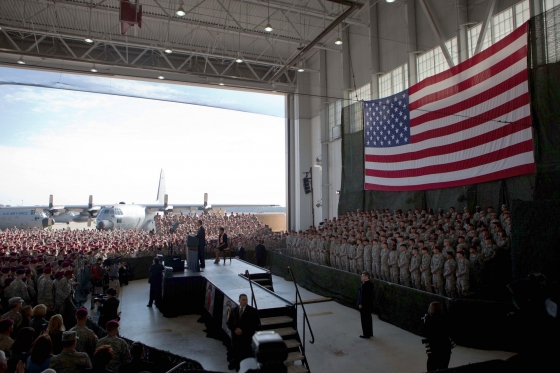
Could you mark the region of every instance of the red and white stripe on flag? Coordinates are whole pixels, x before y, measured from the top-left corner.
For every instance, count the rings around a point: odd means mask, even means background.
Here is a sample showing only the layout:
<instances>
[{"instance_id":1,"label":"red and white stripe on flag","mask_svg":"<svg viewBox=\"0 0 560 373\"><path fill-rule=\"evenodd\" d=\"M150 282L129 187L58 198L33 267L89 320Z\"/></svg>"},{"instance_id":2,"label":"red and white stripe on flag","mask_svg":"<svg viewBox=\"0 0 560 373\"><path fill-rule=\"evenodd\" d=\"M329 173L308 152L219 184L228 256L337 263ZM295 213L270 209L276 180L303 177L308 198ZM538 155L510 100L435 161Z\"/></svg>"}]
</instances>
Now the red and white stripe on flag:
<instances>
[{"instance_id":1,"label":"red and white stripe on flag","mask_svg":"<svg viewBox=\"0 0 560 373\"><path fill-rule=\"evenodd\" d=\"M406 191L436 189L477 183L534 173L536 169L533 152L527 61L527 23L495 44L466 61L448 70L424 80L409 88L410 141L404 145L384 148L365 147L365 190Z\"/></svg>"}]
</instances>

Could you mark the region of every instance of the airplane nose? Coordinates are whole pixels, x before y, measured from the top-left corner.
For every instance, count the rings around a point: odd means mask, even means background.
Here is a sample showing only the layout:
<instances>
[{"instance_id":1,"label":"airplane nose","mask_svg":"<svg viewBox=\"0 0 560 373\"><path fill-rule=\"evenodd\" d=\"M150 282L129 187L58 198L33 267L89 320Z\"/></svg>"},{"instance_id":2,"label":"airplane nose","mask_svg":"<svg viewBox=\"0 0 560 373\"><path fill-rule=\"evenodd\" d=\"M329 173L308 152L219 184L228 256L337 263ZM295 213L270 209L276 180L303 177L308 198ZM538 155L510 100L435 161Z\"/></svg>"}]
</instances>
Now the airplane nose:
<instances>
[{"instance_id":1,"label":"airplane nose","mask_svg":"<svg viewBox=\"0 0 560 373\"><path fill-rule=\"evenodd\" d=\"M42 220L42 224L43 228L47 228L49 226L54 224L54 219L50 218L43 218Z\"/></svg>"},{"instance_id":2,"label":"airplane nose","mask_svg":"<svg viewBox=\"0 0 560 373\"><path fill-rule=\"evenodd\" d=\"M96 228L99 230L108 230L113 229L114 225L112 221L106 220L102 220L97 223Z\"/></svg>"}]
</instances>

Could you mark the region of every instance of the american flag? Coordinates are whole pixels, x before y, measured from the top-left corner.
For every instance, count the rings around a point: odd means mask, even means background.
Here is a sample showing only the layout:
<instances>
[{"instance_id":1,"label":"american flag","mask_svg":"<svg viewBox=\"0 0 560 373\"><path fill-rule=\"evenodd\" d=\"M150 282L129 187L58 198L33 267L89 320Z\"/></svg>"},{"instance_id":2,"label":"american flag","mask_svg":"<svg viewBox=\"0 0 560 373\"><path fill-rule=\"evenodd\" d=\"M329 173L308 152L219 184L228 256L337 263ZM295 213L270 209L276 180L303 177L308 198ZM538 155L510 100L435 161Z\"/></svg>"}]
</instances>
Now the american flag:
<instances>
[{"instance_id":1,"label":"american flag","mask_svg":"<svg viewBox=\"0 0 560 373\"><path fill-rule=\"evenodd\" d=\"M527 26L526 23L492 46L453 68L426 79L404 91L395 95L381 99L364 102L365 190L400 191L425 190L459 186L484 182L533 173L536 169L533 152L527 65Z\"/></svg>"}]
</instances>

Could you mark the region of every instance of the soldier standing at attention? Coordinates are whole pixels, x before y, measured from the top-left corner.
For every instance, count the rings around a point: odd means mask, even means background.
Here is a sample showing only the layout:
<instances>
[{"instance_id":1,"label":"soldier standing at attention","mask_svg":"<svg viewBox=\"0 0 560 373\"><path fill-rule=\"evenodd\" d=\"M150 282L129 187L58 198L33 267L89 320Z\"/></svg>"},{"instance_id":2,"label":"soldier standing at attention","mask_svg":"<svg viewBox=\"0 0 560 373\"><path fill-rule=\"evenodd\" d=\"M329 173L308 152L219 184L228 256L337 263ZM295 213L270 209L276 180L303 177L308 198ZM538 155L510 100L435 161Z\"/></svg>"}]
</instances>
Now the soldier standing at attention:
<instances>
[{"instance_id":1,"label":"soldier standing at attention","mask_svg":"<svg viewBox=\"0 0 560 373\"><path fill-rule=\"evenodd\" d=\"M356 263L356 246L353 241L352 243L347 243L346 247L346 251L348 263L347 271L351 273L355 273Z\"/></svg>"},{"instance_id":2,"label":"soldier standing at attention","mask_svg":"<svg viewBox=\"0 0 560 373\"><path fill-rule=\"evenodd\" d=\"M356 253L356 257L355 262L356 262L355 269L355 273L361 274L363 270L364 271L368 271L369 273L369 269L364 269L364 247L360 238L357 241Z\"/></svg>"},{"instance_id":3,"label":"soldier standing at attention","mask_svg":"<svg viewBox=\"0 0 560 373\"><path fill-rule=\"evenodd\" d=\"M368 239L366 238L364 241L364 262L363 267L364 265L364 271L372 271L372 248L370 244Z\"/></svg>"},{"instance_id":4,"label":"soldier standing at attention","mask_svg":"<svg viewBox=\"0 0 560 373\"><path fill-rule=\"evenodd\" d=\"M372 256L372 268L371 266L372 274L373 278L380 279L382 278L381 271L381 257L380 259L381 249L377 238L374 238L372 241L371 258Z\"/></svg>"},{"instance_id":5,"label":"soldier standing at attention","mask_svg":"<svg viewBox=\"0 0 560 373\"><path fill-rule=\"evenodd\" d=\"M469 249L470 253L469 258L470 265L469 278L469 284L471 289L476 290L480 282L481 255L477 251L476 247L472 246Z\"/></svg>"},{"instance_id":6,"label":"soldier standing at attention","mask_svg":"<svg viewBox=\"0 0 560 373\"><path fill-rule=\"evenodd\" d=\"M80 372L87 368L92 368L91 360L86 353L76 351L75 349L77 341L77 333L74 331L63 332L62 339L63 351L59 354L52 357L50 362L49 367L59 373L69 373Z\"/></svg>"},{"instance_id":7,"label":"soldier standing at attention","mask_svg":"<svg viewBox=\"0 0 560 373\"><path fill-rule=\"evenodd\" d=\"M439 246L434 246L434 252L431 259L430 269L432 274L432 280L435 292L439 295L444 295L444 287L443 270L445 259L441 253Z\"/></svg>"},{"instance_id":8,"label":"soldier standing at attention","mask_svg":"<svg viewBox=\"0 0 560 373\"><path fill-rule=\"evenodd\" d=\"M11 295L14 297L20 297L24 301L26 305L30 305L31 301L27 286L23 281L23 279L25 276L25 269L18 269L16 272L16 277L11 285L12 291Z\"/></svg>"},{"instance_id":9,"label":"soldier standing at attention","mask_svg":"<svg viewBox=\"0 0 560 373\"><path fill-rule=\"evenodd\" d=\"M382 248L380 254L381 279L385 281L390 281L390 269L388 261L389 256L389 252L387 243L384 242L381 244Z\"/></svg>"},{"instance_id":10,"label":"soldier standing at attention","mask_svg":"<svg viewBox=\"0 0 560 373\"><path fill-rule=\"evenodd\" d=\"M11 319L13 322L14 329L17 329L23 320L22 316L19 311L23 308L23 300L19 297L13 297L8 300L10 311L2 315L1 320L7 319Z\"/></svg>"},{"instance_id":11,"label":"soldier standing at attention","mask_svg":"<svg viewBox=\"0 0 560 373\"><path fill-rule=\"evenodd\" d=\"M456 298L457 294L456 293L456 277L457 264L453 258L453 254L448 250L446 254L447 259L444 264L444 268L443 275L445 278L445 291L447 296L451 298Z\"/></svg>"},{"instance_id":12,"label":"soldier standing at attention","mask_svg":"<svg viewBox=\"0 0 560 373\"><path fill-rule=\"evenodd\" d=\"M410 258L407 251L407 247L404 243L400 245L400 252L398 258L399 275L400 279L400 284L404 286L410 287L410 271L409 273Z\"/></svg>"},{"instance_id":13,"label":"soldier standing at attention","mask_svg":"<svg viewBox=\"0 0 560 373\"><path fill-rule=\"evenodd\" d=\"M420 267L422 258L418 253L418 248L413 246L412 251L412 256L410 259L410 263L409 268L412 281L412 286L416 289L421 290L421 272Z\"/></svg>"},{"instance_id":14,"label":"soldier standing at attention","mask_svg":"<svg viewBox=\"0 0 560 373\"><path fill-rule=\"evenodd\" d=\"M110 320L106 325L107 336L98 340L97 343L97 347L108 345L112 347L113 351L113 357L110 362L107 368L115 372L119 372L119 367L124 364L128 363L130 360L130 355L128 345L125 340L118 337L119 323L115 320Z\"/></svg>"},{"instance_id":15,"label":"soldier standing at attention","mask_svg":"<svg viewBox=\"0 0 560 373\"><path fill-rule=\"evenodd\" d=\"M467 296L469 289L469 274L470 264L469 260L465 258L464 253L461 249L460 251L457 251L457 268L456 272L457 280L457 289L459 296Z\"/></svg>"},{"instance_id":16,"label":"soldier standing at attention","mask_svg":"<svg viewBox=\"0 0 560 373\"><path fill-rule=\"evenodd\" d=\"M399 283L398 278L399 274L398 269L398 253L396 250L396 246L392 245L391 250L388 255L388 257L387 261L390 271L390 281L397 284Z\"/></svg>"}]
</instances>

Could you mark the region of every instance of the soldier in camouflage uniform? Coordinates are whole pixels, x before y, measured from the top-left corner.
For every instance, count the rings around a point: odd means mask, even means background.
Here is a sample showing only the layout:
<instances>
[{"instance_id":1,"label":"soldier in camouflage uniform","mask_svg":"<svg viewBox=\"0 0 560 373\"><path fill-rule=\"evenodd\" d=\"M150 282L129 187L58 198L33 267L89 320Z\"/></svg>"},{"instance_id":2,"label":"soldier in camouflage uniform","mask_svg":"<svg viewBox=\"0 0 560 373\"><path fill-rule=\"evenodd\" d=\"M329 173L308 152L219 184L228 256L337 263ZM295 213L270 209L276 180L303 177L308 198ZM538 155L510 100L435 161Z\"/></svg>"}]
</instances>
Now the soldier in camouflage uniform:
<instances>
[{"instance_id":1,"label":"soldier in camouflage uniform","mask_svg":"<svg viewBox=\"0 0 560 373\"><path fill-rule=\"evenodd\" d=\"M381 246L382 248L380 254L380 263L381 275L381 279L385 281L390 281L390 268L388 263L388 259L390 251L389 251L387 243L382 243ZM375 267L375 263L374 261L374 265Z\"/></svg>"},{"instance_id":2,"label":"soldier in camouflage uniform","mask_svg":"<svg viewBox=\"0 0 560 373\"><path fill-rule=\"evenodd\" d=\"M398 267L398 251L397 253L396 248L393 244L390 253L389 251L387 262L390 272L390 281L397 284L399 283L398 278L399 274Z\"/></svg>"},{"instance_id":3,"label":"soldier in camouflage uniform","mask_svg":"<svg viewBox=\"0 0 560 373\"><path fill-rule=\"evenodd\" d=\"M404 286L411 287L410 280L410 274L409 270L410 262L410 258L408 254L406 244L401 244L398 259L399 274L400 284Z\"/></svg>"},{"instance_id":4,"label":"soldier in camouflage uniform","mask_svg":"<svg viewBox=\"0 0 560 373\"><path fill-rule=\"evenodd\" d=\"M439 246L434 246L434 252L431 259L430 269L432 274L432 281L436 294L440 295L444 295L444 286L443 269L445 261L443 254L441 254Z\"/></svg>"},{"instance_id":5,"label":"soldier in camouflage uniform","mask_svg":"<svg viewBox=\"0 0 560 373\"><path fill-rule=\"evenodd\" d=\"M372 242L372 252L371 256L372 258L372 265L371 269L372 271L373 277L377 279L381 279L382 278L381 269L381 247L379 244L378 239L374 238Z\"/></svg>"},{"instance_id":6,"label":"soldier in camouflage uniform","mask_svg":"<svg viewBox=\"0 0 560 373\"><path fill-rule=\"evenodd\" d=\"M330 265L333 268L338 268L337 263L337 258L336 260L337 252L337 246L336 239L334 236L330 238L332 239L331 240L329 249Z\"/></svg>"},{"instance_id":7,"label":"soldier in camouflage uniform","mask_svg":"<svg viewBox=\"0 0 560 373\"><path fill-rule=\"evenodd\" d=\"M467 296L469 289L469 274L470 264L469 260L465 258L463 250L457 252L457 268L456 272L457 282L457 289L459 296Z\"/></svg>"},{"instance_id":8,"label":"soldier in camouflage uniform","mask_svg":"<svg viewBox=\"0 0 560 373\"><path fill-rule=\"evenodd\" d=\"M456 289L457 285L456 278L457 264L453 257L453 254L449 251L447 251L446 256L447 260L445 261L444 266L443 275L445 279L445 292L448 297L453 298L457 297Z\"/></svg>"},{"instance_id":9,"label":"soldier in camouflage uniform","mask_svg":"<svg viewBox=\"0 0 560 373\"><path fill-rule=\"evenodd\" d=\"M490 237L485 238L485 244L483 245L482 254L481 278L482 284L486 285L490 284L494 265L494 262L497 255L497 250Z\"/></svg>"},{"instance_id":10,"label":"soldier in camouflage uniform","mask_svg":"<svg viewBox=\"0 0 560 373\"><path fill-rule=\"evenodd\" d=\"M77 352L75 349L77 342L77 333L74 331L65 331L62 337L63 351L59 354L52 357L50 361L49 368L54 370L58 373L68 373L81 372L88 368L92 368L91 360L87 354L82 352Z\"/></svg>"},{"instance_id":11,"label":"soldier in camouflage uniform","mask_svg":"<svg viewBox=\"0 0 560 373\"><path fill-rule=\"evenodd\" d=\"M46 306L48 310L53 310L54 308L53 285L52 281L50 277L51 271L51 267L44 268L43 275L44 276L40 281L38 285L38 303Z\"/></svg>"},{"instance_id":12,"label":"soldier in camouflage uniform","mask_svg":"<svg viewBox=\"0 0 560 373\"><path fill-rule=\"evenodd\" d=\"M66 316L66 300L70 299L72 291L72 281L71 277L73 273L71 270L67 270L64 277L60 279L54 291L55 301L55 307L59 307L59 313Z\"/></svg>"},{"instance_id":13,"label":"soldier in camouflage uniform","mask_svg":"<svg viewBox=\"0 0 560 373\"><path fill-rule=\"evenodd\" d=\"M469 288L473 290L477 289L480 283L480 272L482 261L481 254L478 253L476 247L473 246L469 248L470 253L469 258L470 265L469 276Z\"/></svg>"},{"instance_id":14,"label":"soldier in camouflage uniform","mask_svg":"<svg viewBox=\"0 0 560 373\"><path fill-rule=\"evenodd\" d=\"M352 242L351 244L347 242L346 251L348 263L347 271L351 273L355 273L356 263L356 245Z\"/></svg>"},{"instance_id":15,"label":"soldier in camouflage uniform","mask_svg":"<svg viewBox=\"0 0 560 373\"><path fill-rule=\"evenodd\" d=\"M19 312L23 306L23 300L19 297L14 297L9 299L8 303L10 308L10 311L2 315L1 320L7 319L11 319L14 323L14 329L17 329L23 320L22 316Z\"/></svg>"},{"instance_id":16,"label":"soldier in camouflage uniform","mask_svg":"<svg viewBox=\"0 0 560 373\"><path fill-rule=\"evenodd\" d=\"M357 242L358 244L356 248L356 257L355 262L356 264L354 273L360 274L364 271L368 271L369 273L369 268L366 269L364 266L364 247L360 238Z\"/></svg>"},{"instance_id":17,"label":"soldier in camouflage uniform","mask_svg":"<svg viewBox=\"0 0 560 373\"><path fill-rule=\"evenodd\" d=\"M372 248L368 239L366 238L364 242L364 262L363 267L364 265L364 271L367 271L371 273L372 269Z\"/></svg>"},{"instance_id":18,"label":"soldier in camouflage uniform","mask_svg":"<svg viewBox=\"0 0 560 373\"><path fill-rule=\"evenodd\" d=\"M29 292L27 286L23 281L25 274L25 269L18 269L16 272L16 277L10 286L11 286L12 290L11 297L19 297L23 299L26 305L31 305L31 300Z\"/></svg>"},{"instance_id":19,"label":"soldier in camouflage uniform","mask_svg":"<svg viewBox=\"0 0 560 373\"><path fill-rule=\"evenodd\" d=\"M112 347L114 355L107 368L115 372L119 372L119 367L124 364L128 363L130 360L130 355L127 343L122 339L118 337L119 323L115 320L111 320L106 324L107 328L107 336L98 340L97 343L97 347L108 345ZM127 373L126 371L121 373Z\"/></svg>"},{"instance_id":20,"label":"soldier in camouflage uniform","mask_svg":"<svg viewBox=\"0 0 560 373\"><path fill-rule=\"evenodd\" d=\"M347 246L348 246L346 238L342 238L342 243L340 246L339 251L341 267L340 269L348 272L349 266L347 254Z\"/></svg>"},{"instance_id":21,"label":"soldier in camouflage uniform","mask_svg":"<svg viewBox=\"0 0 560 373\"><path fill-rule=\"evenodd\" d=\"M70 329L70 331L75 331L77 335L78 340L75 349L79 352L85 352L92 359L96 348L96 344L98 339L97 335L90 329L86 325L88 317L88 310L85 308L79 308L76 312L77 325Z\"/></svg>"},{"instance_id":22,"label":"soldier in camouflage uniform","mask_svg":"<svg viewBox=\"0 0 560 373\"><path fill-rule=\"evenodd\" d=\"M418 253L418 248L413 246L412 251L412 255L410 259L410 263L409 268L412 281L412 286L416 289L421 290L421 274L420 267L422 258Z\"/></svg>"}]
</instances>

